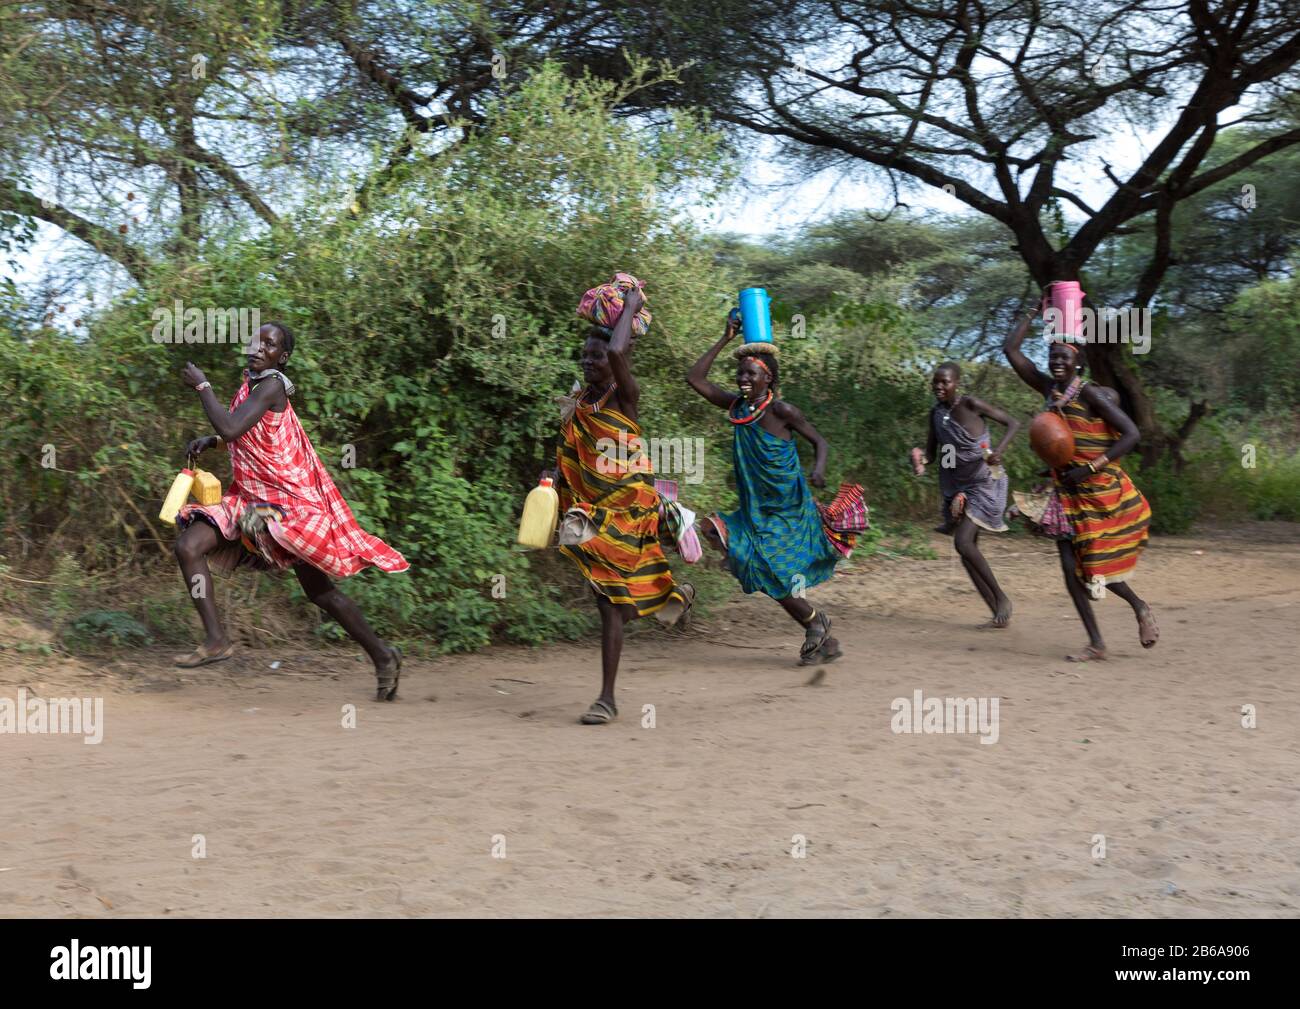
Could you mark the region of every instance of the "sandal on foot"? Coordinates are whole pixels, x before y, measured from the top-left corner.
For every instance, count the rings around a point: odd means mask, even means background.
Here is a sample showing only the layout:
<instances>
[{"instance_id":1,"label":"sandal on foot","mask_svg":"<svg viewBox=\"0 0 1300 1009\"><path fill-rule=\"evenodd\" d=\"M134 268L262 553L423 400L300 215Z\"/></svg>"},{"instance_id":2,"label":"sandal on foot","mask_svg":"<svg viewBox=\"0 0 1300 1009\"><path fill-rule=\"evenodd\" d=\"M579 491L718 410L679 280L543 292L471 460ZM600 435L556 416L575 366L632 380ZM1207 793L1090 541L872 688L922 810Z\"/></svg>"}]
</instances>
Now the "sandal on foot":
<instances>
[{"instance_id":1,"label":"sandal on foot","mask_svg":"<svg viewBox=\"0 0 1300 1009\"><path fill-rule=\"evenodd\" d=\"M1141 614L1137 617L1139 628L1139 640L1144 649L1151 649L1158 643L1160 632L1153 613L1149 605L1144 607L1145 619Z\"/></svg>"},{"instance_id":2,"label":"sandal on foot","mask_svg":"<svg viewBox=\"0 0 1300 1009\"><path fill-rule=\"evenodd\" d=\"M805 641L800 650L799 666L804 666L817 664L824 661L830 661L842 655L837 641L830 637L831 620L824 612L817 612L806 627Z\"/></svg>"},{"instance_id":3,"label":"sandal on foot","mask_svg":"<svg viewBox=\"0 0 1300 1009\"><path fill-rule=\"evenodd\" d=\"M712 515L707 518L715 532L724 554L728 552L728 531L724 520L718 515Z\"/></svg>"},{"instance_id":4,"label":"sandal on foot","mask_svg":"<svg viewBox=\"0 0 1300 1009\"><path fill-rule=\"evenodd\" d=\"M656 618L663 624L670 627L685 626L689 623L689 615L696 597L696 590L690 582L682 582L677 587L682 597L681 603L674 599L655 613Z\"/></svg>"},{"instance_id":5,"label":"sandal on foot","mask_svg":"<svg viewBox=\"0 0 1300 1009\"><path fill-rule=\"evenodd\" d=\"M831 662L841 657L843 653L838 640L828 635L824 640L819 650L822 663Z\"/></svg>"},{"instance_id":6,"label":"sandal on foot","mask_svg":"<svg viewBox=\"0 0 1300 1009\"><path fill-rule=\"evenodd\" d=\"M193 668L226 660L233 656L233 644L227 644L224 648L214 652L209 652L205 645L201 645L188 655L176 657L174 664L179 667L186 668Z\"/></svg>"},{"instance_id":7,"label":"sandal on foot","mask_svg":"<svg viewBox=\"0 0 1300 1009\"><path fill-rule=\"evenodd\" d=\"M615 705L598 698L580 718L580 724L593 725L607 724L618 718L618 712Z\"/></svg>"},{"instance_id":8,"label":"sandal on foot","mask_svg":"<svg viewBox=\"0 0 1300 1009\"><path fill-rule=\"evenodd\" d=\"M392 669L382 673L376 669L377 688L376 693L376 701L392 701L396 697L403 655L399 646L391 646L388 651L393 661Z\"/></svg>"},{"instance_id":9,"label":"sandal on foot","mask_svg":"<svg viewBox=\"0 0 1300 1009\"><path fill-rule=\"evenodd\" d=\"M1066 661L1081 663L1095 661L1105 661L1107 656L1104 648L1098 648L1089 644L1081 653L1066 656Z\"/></svg>"},{"instance_id":10,"label":"sandal on foot","mask_svg":"<svg viewBox=\"0 0 1300 1009\"><path fill-rule=\"evenodd\" d=\"M821 668L818 668L806 682L807 686L818 686L825 680L826 674L824 664L829 663L842 656L842 650L837 639L827 635L816 651L814 658L807 663L803 663L801 654L801 664L812 664L819 661L823 664ZM829 627L829 617L827 623Z\"/></svg>"}]
</instances>

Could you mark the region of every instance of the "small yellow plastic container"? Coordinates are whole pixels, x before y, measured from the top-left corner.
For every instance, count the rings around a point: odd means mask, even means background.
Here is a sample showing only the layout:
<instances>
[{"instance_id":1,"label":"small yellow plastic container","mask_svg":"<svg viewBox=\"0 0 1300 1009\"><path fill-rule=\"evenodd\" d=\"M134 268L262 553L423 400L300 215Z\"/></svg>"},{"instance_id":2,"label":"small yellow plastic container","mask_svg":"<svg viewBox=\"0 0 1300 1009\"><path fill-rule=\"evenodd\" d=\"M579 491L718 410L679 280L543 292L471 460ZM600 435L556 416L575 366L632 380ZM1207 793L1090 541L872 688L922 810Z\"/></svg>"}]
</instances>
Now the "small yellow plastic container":
<instances>
[{"instance_id":1,"label":"small yellow plastic container","mask_svg":"<svg viewBox=\"0 0 1300 1009\"><path fill-rule=\"evenodd\" d=\"M209 472L197 468L194 472L194 483L191 491L196 501L202 505L214 505L220 503L222 495L221 483L217 477Z\"/></svg>"},{"instance_id":2,"label":"small yellow plastic container","mask_svg":"<svg viewBox=\"0 0 1300 1009\"><path fill-rule=\"evenodd\" d=\"M195 476L193 469L185 468L180 471L166 496L159 513L159 520L168 525L175 525L178 512L189 496L194 484Z\"/></svg>"},{"instance_id":3,"label":"small yellow plastic container","mask_svg":"<svg viewBox=\"0 0 1300 1009\"><path fill-rule=\"evenodd\" d=\"M544 549L552 545L558 519L559 499L551 478L543 478L538 485L530 491L526 498L517 538L517 542L526 547L533 549Z\"/></svg>"}]
</instances>

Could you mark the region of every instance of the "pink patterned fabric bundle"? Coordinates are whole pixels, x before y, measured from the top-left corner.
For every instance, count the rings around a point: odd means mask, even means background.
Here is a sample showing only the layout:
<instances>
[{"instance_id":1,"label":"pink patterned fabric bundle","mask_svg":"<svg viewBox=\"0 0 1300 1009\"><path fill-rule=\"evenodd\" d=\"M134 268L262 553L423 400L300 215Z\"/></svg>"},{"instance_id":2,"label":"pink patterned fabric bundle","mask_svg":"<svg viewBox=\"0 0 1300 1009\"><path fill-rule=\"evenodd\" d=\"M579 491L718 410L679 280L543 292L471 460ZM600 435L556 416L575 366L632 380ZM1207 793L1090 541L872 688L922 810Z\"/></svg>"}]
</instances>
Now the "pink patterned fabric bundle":
<instances>
[{"instance_id":1,"label":"pink patterned fabric bundle","mask_svg":"<svg viewBox=\"0 0 1300 1009\"><path fill-rule=\"evenodd\" d=\"M1043 514L1040 526L1044 535L1057 539L1067 539L1073 537L1073 527L1061 501L1059 494L1054 490L1049 493L1049 499Z\"/></svg>"},{"instance_id":2,"label":"pink patterned fabric bundle","mask_svg":"<svg viewBox=\"0 0 1300 1009\"><path fill-rule=\"evenodd\" d=\"M605 328L613 328L623 312L625 294L634 287L642 288L644 283L628 273L616 273L612 281L589 290L583 296L577 309L578 317ZM632 324L634 335L639 336L646 334L651 321L651 313L643 305Z\"/></svg>"},{"instance_id":3,"label":"pink patterned fabric bundle","mask_svg":"<svg viewBox=\"0 0 1300 1009\"><path fill-rule=\"evenodd\" d=\"M864 499L862 485L842 483L834 500L828 505L821 508L824 523L832 530L843 533L864 533L870 529L869 508Z\"/></svg>"},{"instance_id":4,"label":"pink patterned fabric bundle","mask_svg":"<svg viewBox=\"0 0 1300 1009\"><path fill-rule=\"evenodd\" d=\"M834 500L828 506L814 502L820 515L824 534L833 548L846 558L851 556L858 534L864 533L870 529L869 508L865 502L862 485L842 483Z\"/></svg>"},{"instance_id":5,"label":"pink patterned fabric bundle","mask_svg":"<svg viewBox=\"0 0 1300 1009\"><path fill-rule=\"evenodd\" d=\"M660 516L673 538L679 553L686 563L693 564L701 559L703 552L695 526L695 513L681 505L677 500L677 481L655 479L654 486L660 498L659 505Z\"/></svg>"}]
</instances>

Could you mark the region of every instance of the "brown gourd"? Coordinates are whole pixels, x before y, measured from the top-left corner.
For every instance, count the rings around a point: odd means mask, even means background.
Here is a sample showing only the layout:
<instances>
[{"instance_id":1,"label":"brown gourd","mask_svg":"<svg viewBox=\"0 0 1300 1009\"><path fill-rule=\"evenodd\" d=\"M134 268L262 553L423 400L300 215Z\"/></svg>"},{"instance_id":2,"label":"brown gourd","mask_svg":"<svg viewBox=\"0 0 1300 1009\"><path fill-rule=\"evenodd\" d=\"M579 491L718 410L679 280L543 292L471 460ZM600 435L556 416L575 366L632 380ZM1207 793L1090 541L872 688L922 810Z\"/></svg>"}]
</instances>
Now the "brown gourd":
<instances>
[{"instance_id":1,"label":"brown gourd","mask_svg":"<svg viewBox=\"0 0 1300 1009\"><path fill-rule=\"evenodd\" d=\"M1031 448L1044 462L1053 467L1062 467L1070 464L1075 452L1075 442L1073 433L1064 418L1057 411L1047 410L1036 415L1031 422L1029 432L1029 440Z\"/></svg>"}]
</instances>

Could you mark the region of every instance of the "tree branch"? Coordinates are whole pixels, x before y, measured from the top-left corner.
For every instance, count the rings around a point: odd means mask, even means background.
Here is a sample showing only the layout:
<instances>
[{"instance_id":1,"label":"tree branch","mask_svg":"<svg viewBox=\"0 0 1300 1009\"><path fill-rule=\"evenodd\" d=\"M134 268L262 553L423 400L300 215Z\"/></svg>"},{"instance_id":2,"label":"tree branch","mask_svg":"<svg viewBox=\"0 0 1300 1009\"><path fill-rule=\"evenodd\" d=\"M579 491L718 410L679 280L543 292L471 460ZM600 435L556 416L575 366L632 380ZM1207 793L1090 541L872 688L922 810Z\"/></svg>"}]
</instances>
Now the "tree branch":
<instances>
[{"instance_id":1,"label":"tree branch","mask_svg":"<svg viewBox=\"0 0 1300 1009\"><path fill-rule=\"evenodd\" d=\"M57 204L47 207L34 195L22 189L10 180L0 178L0 210L38 219L57 226L121 265L138 283L145 283L154 265L148 256L125 241L116 232L88 220Z\"/></svg>"},{"instance_id":2,"label":"tree branch","mask_svg":"<svg viewBox=\"0 0 1300 1009\"><path fill-rule=\"evenodd\" d=\"M243 177L219 154L201 147L196 144L185 153L194 161L208 168L229 184L234 191L245 201L264 222L274 227L281 223L278 216Z\"/></svg>"}]
</instances>

